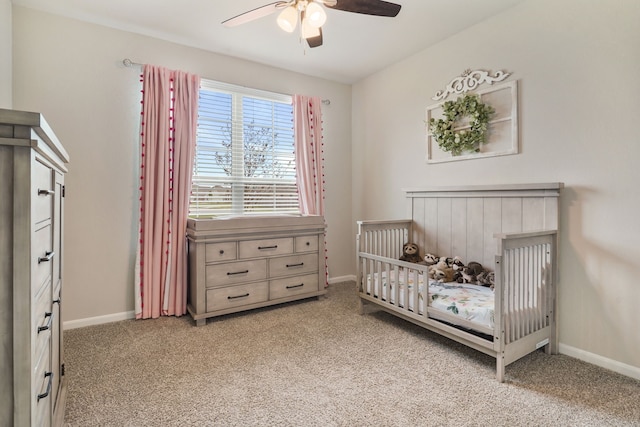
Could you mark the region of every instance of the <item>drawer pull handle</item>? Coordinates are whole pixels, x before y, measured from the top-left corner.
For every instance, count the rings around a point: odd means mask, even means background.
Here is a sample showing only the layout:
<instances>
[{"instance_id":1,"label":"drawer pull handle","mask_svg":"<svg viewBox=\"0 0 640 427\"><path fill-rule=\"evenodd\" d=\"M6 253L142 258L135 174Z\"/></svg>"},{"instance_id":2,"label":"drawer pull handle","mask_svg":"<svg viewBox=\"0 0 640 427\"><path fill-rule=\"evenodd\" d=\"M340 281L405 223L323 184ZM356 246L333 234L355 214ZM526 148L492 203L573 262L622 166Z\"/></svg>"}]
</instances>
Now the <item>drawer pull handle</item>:
<instances>
[{"instance_id":1,"label":"drawer pull handle","mask_svg":"<svg viewBox=\"0 0 640 427\"><path fill-rule=\"evenodd\" d=\"M229 300L241 298L247 297L251 294L247 293L246 294L234 296L229 296L227 297L228 299Z\"/></svg>"},{"instance_id":2,"label":"drawer pull handle","mask_svg":"<svg viewBox=\"0 0 640 427\"><path fill-rule=\"evenodd\" d=\"M53 251L46 251L44 257L38 257L38 264L40 264L42 262L47 262L51 261L55 254L55 252Z\"/></svg>"},{"instance_id":3,"label":"drawer pull handle","mask_svg":"<svg viewBox=\"0 0 640 427\"><path fill-rule=\"evenodd\" d=\"M43 326L39 326L37 329L37 333L39 334L39 333L50 329L52 318L53 317L51 312L45 312L45 313L44 317L49 319L48 320L47 324Z\"/></svg>"},{"instance_id":4,"label":"drawer pull handle","mask_svg":"<svg viewBox=\"0 0 640 427\"><path fill-rule=\"evenodd\" d=\"M299 267L304 265L304 264L302 261L301 263L293 264L286 264L287 269L288 268L295 267Z\"/></svg>"},{"instance_id":5,"label":"drawer pull handle","mask_svg":"<svg viewBox=\"0 0 640 427\"><path fill-rule=\"evenodd\" d=\"M49 378L47 387L45 392L37 395L37 401L47 397L50 393L52 385L53 373L54 372L45 372L44 376L45 378Z\"/></svg>"},{"instance_id":6,"label":"drawer pull handle","mask_svg":"<svg viewBox=\"0 0 640 427\"><path fill-rule=\"evenodd\" d=\"M306 246L310 246L310 242L307 241L306 244Z\"/></svg>"},{"instance_id":7,"label":"drawer pull handle","mask_svg":"<svg viewBox=\"0 0 640 427\"><path fill-rule=\"evenodd\" d=\"M225 254L224 253L224 250L220 250L219 253L221 255Z\"/></svg>"},{"instance_id":8,"label":"drawer pull handle","mask_svg":"<svg viewBox=\"0 0 640 427\"><path fill-rule=\"evenodd\" d=\"M292 285L286 286L286 289L293 289L301 287L305 286L304 285L304 283L301 283L297 285Z\"/></svg>"},{"instance_id":9,"label":"drawer pull handle","mask_svg":"<svg viewBox=\"0 0 640 427\"><path fill-rule=\"evenodd\" d=\"M61 304L61 298L59 298L57 299L52 301L52 303L57 304Z\"/></svg>"},{"instance_id":10,"label":"drawer pull handle","mask_svg":"<svg viewBox=\"0 0 640 427\"><path fill-rule=\"evenodd\" d=\"M232 272L227 272L227 274L228 276L241 274L245 274L249 272L249 270L242 270L244 271Z\"/></svg>"},{"instance_id":11,"label":"drawer pull handle","mask_svg":"<svg viewBox=\"0 0 640 427\"><path fill-rule=\"evenodd\" d=\"M54 195L55 193L55 191L54 190L38 189L37 194L40 196L45 195L43 196Z\"/></svg>"},{"instance_id":12,"label":"drawer pull handle","mask_svg":"<svg viewBox=\"0 0 640 427\"><path fill-rule=\"evenodd\" d=\"M279 247L276 245L272 245L274 246L259 246L258 249L261 250L272 249L276 249Z\"/></svg>"}]
</instances>

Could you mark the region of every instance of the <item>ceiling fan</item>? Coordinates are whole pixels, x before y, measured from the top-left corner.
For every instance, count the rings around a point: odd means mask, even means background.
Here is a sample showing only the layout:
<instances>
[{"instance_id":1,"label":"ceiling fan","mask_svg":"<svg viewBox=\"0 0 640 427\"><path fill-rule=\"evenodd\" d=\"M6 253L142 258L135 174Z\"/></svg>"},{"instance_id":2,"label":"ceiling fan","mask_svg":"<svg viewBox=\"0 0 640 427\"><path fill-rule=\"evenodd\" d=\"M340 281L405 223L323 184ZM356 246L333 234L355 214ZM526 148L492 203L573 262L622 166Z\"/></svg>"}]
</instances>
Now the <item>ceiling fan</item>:
<instances>
[{"instance_id":1,"label":"ceiling fan","mask_svg":"<svg viewBox=\"0 0 640 427\"><path fill-rule=\"evenodd\" d=\"M326 21L326 13L321 5L327 8L349 12L386 17L395 17L401 9L401 5L381 0L280 0L243 13L222 22L225 27L233 27L264 17L280 10L277 20L278 25L285 31L293 33L299 21L301 37L305 39L311 48L319 47L323 44L322 27Z\"/></svg>"}]
</instances>

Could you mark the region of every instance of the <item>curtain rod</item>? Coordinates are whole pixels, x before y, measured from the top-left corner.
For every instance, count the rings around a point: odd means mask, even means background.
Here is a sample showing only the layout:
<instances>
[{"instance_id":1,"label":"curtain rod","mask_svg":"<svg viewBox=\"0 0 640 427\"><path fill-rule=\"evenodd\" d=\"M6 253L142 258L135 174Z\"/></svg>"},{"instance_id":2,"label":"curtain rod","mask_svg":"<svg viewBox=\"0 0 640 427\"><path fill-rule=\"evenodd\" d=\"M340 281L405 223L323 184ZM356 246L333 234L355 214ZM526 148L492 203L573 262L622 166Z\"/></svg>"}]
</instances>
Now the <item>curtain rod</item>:
<instances>
[{"instance_id":1,"label":"curtain rod","mask_svg":"<svg viewBox=\"0 0 640 427\"><path fill-rule=\"evenodd\" d=\"M127 58L124 58L122 62L125 67L141 66L145 65L140 63L134 62ZM323 105L330 105L331 101L328 99L322 99L322 101L321 101Z\"/></svg>"}]
</instances>

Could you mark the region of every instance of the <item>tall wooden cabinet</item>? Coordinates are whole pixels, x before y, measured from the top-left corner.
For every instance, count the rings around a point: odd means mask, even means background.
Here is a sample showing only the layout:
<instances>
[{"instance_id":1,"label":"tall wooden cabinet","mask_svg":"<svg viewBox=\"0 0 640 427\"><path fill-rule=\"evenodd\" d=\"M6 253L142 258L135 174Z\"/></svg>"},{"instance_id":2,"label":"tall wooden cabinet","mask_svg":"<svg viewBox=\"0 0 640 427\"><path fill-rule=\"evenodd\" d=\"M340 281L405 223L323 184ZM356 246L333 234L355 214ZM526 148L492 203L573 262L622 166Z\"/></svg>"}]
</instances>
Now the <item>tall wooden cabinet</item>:
<instances>
[{"instance_id":1,"label":"tall wooden cabinet","mask_svg":"<svg viewBox=\"0 0 640 427\"><path fill-rule=\"evenodd\" d=\"M0 365L4 369L0 379L0 418L5 425L22 426L57 426L63 423L66 394L64 374L62 321L63 279L62 259L63 251L64 176L69 157L42 115L37 113L0 109Z\"/></svg>"},{"instance_id":2,"label":"tall wooden cabinet","mask_svg":"<svg viewBox=\"0 0 640 427\"><path fill-rule=\"evenodd\" d=\"M189 277L188 310L198 326L205 324L207 318L310 297L318 297L326 293L324 237L325 225L323 216L265 216L261 217L241 217L225 219L188 219L187 232L189 247Z\"/></svg>"}]
</instances>

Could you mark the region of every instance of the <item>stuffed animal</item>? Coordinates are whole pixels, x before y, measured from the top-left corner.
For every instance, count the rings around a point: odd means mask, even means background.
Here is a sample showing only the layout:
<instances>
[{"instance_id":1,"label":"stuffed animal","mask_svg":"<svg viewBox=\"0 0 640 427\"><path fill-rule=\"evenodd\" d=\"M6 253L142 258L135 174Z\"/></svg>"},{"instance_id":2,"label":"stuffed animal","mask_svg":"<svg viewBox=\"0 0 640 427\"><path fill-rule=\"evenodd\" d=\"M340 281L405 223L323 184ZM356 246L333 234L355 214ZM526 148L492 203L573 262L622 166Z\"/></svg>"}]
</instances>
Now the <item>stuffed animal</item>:
<instances>
[{"instance_id":1,"label":"stuffed animal","mask_svg":"<svg viewBox=\"0 0 640 427\"><path fill-rule=\"evenodd\" d=\"M495 286L495 273L491 271L485 270L477 276L477 280L478 284L484 286L489 287L493 290Z\"/></svg>"},{"instance_id":2,"label":"stuffed animal","mask_svg":"<svg viewBox=\"0 0 640 427\"><path fill-rule=\"evenodd\" d=\"M454 258L448 257L440 257L439 260L439 262L443 262L447 264L447 267L452 268Z\"/></svg>"},{"instance_id":3,"label":"stuffed animal","mask_svg":"<svg viewBox=\"0 0 640 427\"><path fill-rule=\"evenodd\" d=\"M440 257L437 257L439 256L433 254L427 253L424 258L425 264L429 266L434 265L439 261Z\"/></svg>"},{"instance_id":4,"label":"stuffed animal","mask_svg":"<svg viewBox=\"0 0 640 427\"><path fill-rule=\"evenodd\" d=\"M448 282L452 282L454 277L454 270L448 265L446 261L441 259L436 265L430 268L430 274L432 274L432 278L438 282L443 283Z\"/></svg>"},{"instance_id":5,"label":"stuffed animal","mask_svg":"<svg viewBox=\"0 0 640 427\"><path fill-rule=\"evenodd\" d=\"M459 256L455 256L453 259L452 264L451 266L454 271L454 276L452 281L457 282L462 276L462 271L465 267L464 264Z\"/></svg>"},{"instance_id":6,"label":"stuffed animal","mask_svg":"<svg viewBox=\"0 0 640 427\"><path fill-rule=\"evenodd\" d=\"M399 260L407 262L416 263L420 263L422 260L419 254L419 249L417 244L411 243L407 243L403 245L403 253Z\"/></svg>"},{"instance_id":7,"label":"stuffed animal","mask_svg":"<svg viewBox=\"0 0 640 427\"><path fill-rule=\"evenodd\" d=\"M452 263L451 267L456 271L460 271L464 268L464 264L459 256L455 256L452 261Z\"/></svg>"},{"instance_id":8,"label":"stuffed animal","mask_svg":"<svg viewBox=\"0 0 640 427\"><path fill-rule=\"evenodd\" d=\"M477 276L485 270L480 263L473 261L470 262L463 268L461 278L458 279L458 283L464 283L477 284Z\"/></svg>"}]
</instances>

